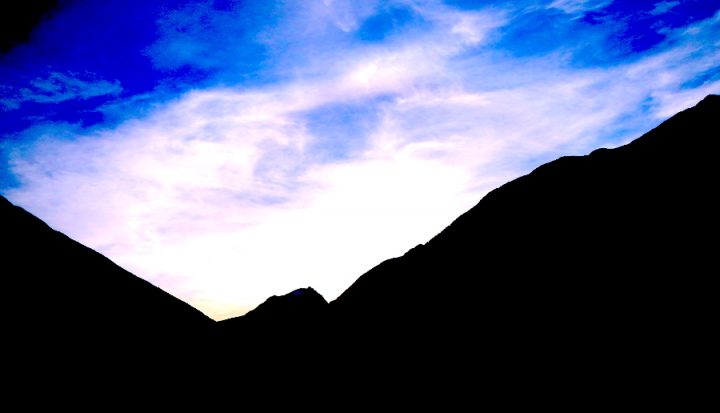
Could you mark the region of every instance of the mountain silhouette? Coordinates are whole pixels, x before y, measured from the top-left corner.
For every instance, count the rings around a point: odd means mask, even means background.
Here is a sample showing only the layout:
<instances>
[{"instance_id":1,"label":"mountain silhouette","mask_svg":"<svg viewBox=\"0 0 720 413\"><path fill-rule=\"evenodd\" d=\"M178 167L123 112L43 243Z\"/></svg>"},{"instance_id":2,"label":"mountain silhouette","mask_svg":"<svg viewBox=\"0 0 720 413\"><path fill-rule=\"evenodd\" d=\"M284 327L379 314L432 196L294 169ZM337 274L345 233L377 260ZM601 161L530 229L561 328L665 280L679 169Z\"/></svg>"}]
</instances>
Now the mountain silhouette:
<instances>
[{"instance_id":1,"label":"mountain silhouette","mask_svg":"<svg viewBox=\"0 0 720 413\"><path fill-rule=\"evenodd\" d=\"M324 312L328 303L323 297L312 288L308 287L297 289L283 296L273 296L253 310L242 316L224 320L219 323L222 328L230 330L241 328L249 328L250 324L269 328L280 327L278 328L288 327L314 319Z\"/></svg>"},{"instance_id":2,"label":"mountain silhouette","mask_svg":"<svg viewBox=\"0 0 720 413\"><path fill-rule=\"evenodd\" d=\"M493 191L429 242L414 248L401 257L387 260L365 274L320 312L315 324L310 317L293 318L291 305L277 305L264 319L275 334L251 324L252 312L225 325L224 343L232 348L251 348L242 359L223 359L233 369L250 366L266 384L297 372L323 371L327 377L322 383L323 389L353 402L391 400L403 406L461 408L479 400L486 406L586 405L613 406L631 399L688 407L688 391L708 386L698 381L694 366L705 362L711 341L713 289L714 247L709 241L715 232L718 207L712 188L717 187L715 121L720 113L720 96L709 96L693 108L683 111L632 143L615 149L598 149L587 156L562 157ZM312 391L319 383L303 388L303 377L294 377L282 386ZM276 330L277 320L293 320ZM271 299L257 311L266 312Z\"/></svg>"},{"instance_id":3,"label":"mountain silhouette","mask_svg":"<svg viewBox=\"0 0 720 413\"><path fill-rule=\"evenodd\" d=\"M315 353L323 343L327 328L326 319L328 304L326 300L311 287L297 289L283 296L273 296L253 310L242 316L217 322L218 346L225 349L227 355L235 354L237 362L248 368L247 354L272 354L273 360L258 360L258 364L252 367L257 370L267 366L287 364ZM223 363L228 363L227 356Z\"/></svg>"},{"instance_id":4,"label":"mountain silhouette","mask_svg":"<svg viewBox=\"0 0 720 413\"><path fill-rule=\"evenodd\" d=\"M687 375L686 363L704 353L699 351L708 341L714 277L710 269L716 267L715 248L710 241L715 234L718 206L713 188L717 188L717 120L720 113L720 96L708 96L695 107L680 113L632 143L615 149L599 149L586 156L561 157L495 190L428 243L415 248L402 257L386 261L365 274L330 305L330 312L343 331L336 346L351 346L365 349L354 367L367 371L394 364L419 387L431 376L454 378L458 367L481 373L489 392L516 389L521 381L532 381L545 397L552 386L577 395L606 389L607 382L640 391L677 382L674 375ZM462 380L449 379L444 384L463 388ZM432 374L406 375L413 370Z\"/></svg>"},{"instance_id":5,"label":"mountain silhouette","mask_svg":"<svg viewBox=\"0 0 720 413\"><path fill-rule=\"evenodd\" d=\"M158 372L156 358L183 365L184 374L164 373L158 376L177 385L179 377L196 387L207 384L206 377L232 377L231 382L211 382L218 398L258 387L281 394L294 389L305 396L332 394L359 405L376 402L385 396L402 406L459 408L474 405L506 408L518 405L615 406L629 399L688 407L695 399L686 391L708 388L702 374L712 344L714 321L717 214L717 120L720 113L720 97L711 95L629 144L613 149L599 149L588 155L559 158L491 192L432 240L368 271L329 305L312 287L273 297L246 315L215 323L188 305L122 269L100 255L57 232L23 210L0 198L0 219L3 227L4 337L17 355L42 354L42 362L72 358L71 364L101 362L101 370L120 353L138 372Z\"/></svg>"},{"instance_id":6,"label":"mountain silhouette","mask_svg":"<svg viewBox=\"0 0 720 413\"><path fill-rule=\"evenodd\" d=\"M19 375L67 371L110 374L118 369L136 369L142 366L150 372L161 362L175 363L177 357L199 350L198 344L203 342L215 323L197 310L146 281L129 273L98 253L53 230L31 214L0 197L0 218L3 285L2 316L3 346L8 354L25 355L17 360L15 373Z\"/></svg>"}]
</instances>

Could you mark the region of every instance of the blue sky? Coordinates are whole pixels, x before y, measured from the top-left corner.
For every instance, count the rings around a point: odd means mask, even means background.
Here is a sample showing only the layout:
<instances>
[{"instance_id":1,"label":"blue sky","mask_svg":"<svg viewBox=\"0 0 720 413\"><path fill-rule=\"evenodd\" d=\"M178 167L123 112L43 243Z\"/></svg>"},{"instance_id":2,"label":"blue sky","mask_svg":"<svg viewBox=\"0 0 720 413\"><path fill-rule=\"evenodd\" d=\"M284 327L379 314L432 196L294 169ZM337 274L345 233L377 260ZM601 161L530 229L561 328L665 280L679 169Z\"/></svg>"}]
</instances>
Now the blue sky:
<instances>
[{"instance_id":1,"label":"blue sky","mask_svg":"<svg viewBox=\"0 0 720 413\"><path fill-rule=\"evenodd\" d=\"M37 27L29 41L0 57L0 192L53 226L218 319L244 313L272 295L311 285L331 300L372 266L431 238L493 188L555 157L621 145L710 93L720 93L720 2L695 0L661 1L558 0L548 1L391 0L387 1L312 0L260 1L76 0Z\"/></svg>"}]
</instances>

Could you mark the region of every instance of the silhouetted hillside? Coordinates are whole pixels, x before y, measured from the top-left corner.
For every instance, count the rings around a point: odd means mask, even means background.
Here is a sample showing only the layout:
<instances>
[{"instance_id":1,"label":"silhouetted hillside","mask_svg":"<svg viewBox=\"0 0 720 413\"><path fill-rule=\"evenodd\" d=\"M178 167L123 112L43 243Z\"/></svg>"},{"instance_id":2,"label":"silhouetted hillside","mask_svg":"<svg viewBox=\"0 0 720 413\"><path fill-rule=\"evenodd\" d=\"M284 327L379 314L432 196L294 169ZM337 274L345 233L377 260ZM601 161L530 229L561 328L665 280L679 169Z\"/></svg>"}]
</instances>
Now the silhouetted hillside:
<instances>
[{"instance_id":1,"label":"silhouetted hillside","mask_svg":"<svg viewBox=\"0 0 720 413\"><path fill-rule=\"evenodd\" d=\"M313 289L308 287L295 290L283 296L272 296L255 309L242 316L217 322L218 338L218 347L224 350L224 355L220 363L230 366L237 366L258 375L267 369L275 374L290 365L304 366L301 370L306 369L305 363L323 365L319 358L323 348L328 327L325 322L328 305L327 301ZM278 381L278 377L269 378Z\"/></svg>"},{"instance_id":2,"label":"silhouetted hillside","mask_svg":"<svg viewBox=\"0 0 720 413\"><path fill-rule=\"evenodd\" d=\"M330 306L334 318L344 327L336 345L363 348L357 368L371 370L379 366L399 366L406 372L422 365L417 383L433 382L432 376L452 377L457 368L475 372L488 391L500 386L504 392L529 379L541 390L555 386L569 392L596 392L611 379L617 387L635 386L636 391L647 390L648 386L677 382L671 376L684 373L681 360L696 361L694 350L706 345L710 319L716 253L712 242L717 226L717 120L720 115L720 96L709 96L696 106L677 115L630 144L614 149L600 149L586 156L560 158L489 193L483 200L428 243L417 247L404 256L384 262L360 278ZM449 386L463 383L450 379ZM384 337L380 344L373 338Z\"/></svg>"},{"instance_id":3,"label":"silhouetted hillside","mask_svg":"<svg viewBox=\"0 0 720 413\"><path fill-rule=\"evenodd\" d=\"M219 324L223 328L231 329L250 324L264 325L268 328L281 327L286 327L306 322L315 318L326 309L327 301L311 287L295 290L283 296L273 296L269 298L263 303L253 310L242 316L221 321Z\"/></svg>"},{"instance_id":4,"label":"silhouetted hillside","mask_svg":"<svg viewBox=\"0 0 720 413\"><path fill-rule=\"evenodd\" d=\"M36 363L63 362L78 368L85 366L102 365L109 361L138 360L145 355L154 360L186 351L190 344L207 335L213 325L213 321L189 305L119 267L105 257L57 232L22 209L11 204L0 196L0 214L3 297L2 328L4 345L32 355L23 368Z\"/></svg>"},{"instance_id":5,"label":"silhouetted hillside","mask_svg":"<svg viewBox=\"0 0 720 413\"><path fill-rule=\"evenodd\" d=\"M214 324L198 311L120 268L102 256L56 232L1 197L4 343L38 372L48 371L32 357L45 361L64 360L64 366L100 364L101 378L117 380L105 367L112 359L128 360L141 377L159 370L163 382L197 390L207 385L220 398L246 397L258 388L274 393L273 406L281 400L296 402L289 394L323 397L331 394L354 406L393 401L401 407L443 408L541 406L628 406L627 401L688 407L697 399L686 392L710 388L701 371L707 366L714 327L717 210L717 120L720 113L720 96L709 96L696 106L677 115L635 141L618 149L599 149L586 156L560 158L493 191L431 241L398 258L387 260L361 277L330 305L311 287L270 299L245 316ZM172 360L181 370L178 374L157 368L156 359Z\"/></svg>"},{"instance_id":6,"label":"silhouetted hillside","mask_svg":"<svg viewBox=\"0 0 720 413\"><path fill-rule=\"evenodd\" d=\"M714 224L717 144L715 119L720 115L720 96L709 96L694 108L682 112L634 142L616 149L599 149L587 156L561 158L495 190L426 245L417 246L404 257L387 261L363 276L332 304L335 310L361 314L364 320L381 307L401 312L393 303L402 302L428 303L453 301L453 296L408 294L407 286L419 291L457 291L459 285L473 285L471 289L459 289L473 298L499 300L495 294L506 290L487 291L487 287L511 287L513 296L523 292L536 301L539 289L558 288L563 291L580 283L598 282L589 292L618 286L609 284L609 280L645 284L640 278L659 279L652 269L663 269L662 273L697 271L701 261L711 258L709 246L702 236ZM444 306L422 305L437 311ZM561 276L569 278L554 286ZM417 263L412 272L405 266Z\"/></svg>"}]
</instances>

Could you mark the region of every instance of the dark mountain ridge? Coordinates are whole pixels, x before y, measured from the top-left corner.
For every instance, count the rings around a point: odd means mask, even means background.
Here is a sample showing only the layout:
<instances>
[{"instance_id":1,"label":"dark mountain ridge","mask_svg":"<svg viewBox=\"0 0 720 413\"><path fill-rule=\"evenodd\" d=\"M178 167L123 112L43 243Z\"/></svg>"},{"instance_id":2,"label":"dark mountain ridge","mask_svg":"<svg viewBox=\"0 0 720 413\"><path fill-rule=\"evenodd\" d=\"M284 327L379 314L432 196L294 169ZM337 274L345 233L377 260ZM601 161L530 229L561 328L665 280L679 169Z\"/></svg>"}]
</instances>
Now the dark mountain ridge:
<instances>
[{"instance_id":1,"label":"dark mountain ridge","mask_svg":"<svg viewBox=\"0 0 720 413\"><path fill-rule=\"evenodd\" d=\"M586 156L563 157L496 189L429 242L371 269L329 305L311 288L297 290L283 297L273 297L245 316L214 323L188 305L115 266L109 260L54 231L24 211L0 199L6 291L12 292L4 302L6 332L22 355L51 343L73 354L76 361L105 360L118 349L163 347L196 375L228 374L243 382L276 389L297 388L338 392L353 401L391 389L393 399L418 407L433 401L466 403L481 399L532 404L545 400L618 402L620 397L667 397L691 386L703 387L690 367L703 363L713 326L715 247L712 241L717 229L717 120L720 113L720 97L710 95L693 108L681 112L632 143L618 148L597 150ZM163 353L137 351L127 353L143 362L131 364L140 371ZM321 379L307 380L309 371L322 372Z\"/></svg>"},{"instance_id":2,"label":"dark mountain ridge","mask_svg":"<svg viewBox=\"0 0 720 413\"><path fill-rule=\"evenodd\" d=\"M139 365L149 366L164 362L173 363L177 357L198 350L198 344L204 342L214 327L214 322L199 311L148 282L129 273L98 253L53 230L37 218L0 197L0 214L3 298L2 303L3 346L9 353L24 356L10 359L6 369L20 375L43 371L49 374L71 368L75 371L113 370L122 367L133 368Z\"/></svg>"},{"instance_id":3,"label":"dark mountain ridge","mask_svg":"<svg viewBox=\"0 0 720 413\"><path fill-rule=\"evenodd\" d=\"M223 326L229 326L239 323L255 322L268 323L291 324L304 318L313 317L317 314L325 310L327 302L320 294L310 287L297 289L283 296L273 296L269 298L263 303L243 316L227 319L220 322Z\"/></svg>"},{"instance_id":4,"label":"dark mountain ridge","mask_svg":"<svg viewBox=\"0 0 720 413\"><path fill-rule=\"evenodd\" d=\"M624 278L633 270L646 272L663 267L663 272L697 270L697 259L708 258L709 245L701 236L714 222L715 195L711 189L716 183L716 134L715 119L720 113L720 97L711 95L695 107L679 114L630 144L614 149L599 149L587 156L560 158L489 193L483 200L428 243L417 247L399 260L428 262L428 254L452 258L438 265L460 271L460 275L469 276L484 271L511 273L528 281L538 280L549 281L548 273L570 275L577 279L589 278L577 275L579 269L594 276L601 271L607 277L622 271ZM331 305L338 308L356 305L373 294L385 294L394 284L392 279L401 275L383 277L374 275L383 266L398 265L391 259L363 276ZM447 283L434 282L431 288L440 288ZM482 290L470 289L472 295L480 294ZM411 273L416 280L423 271Z\"/></svg>"},{"instance_id":5,"label":"dark mountain ridge","mask_svg":"<svg viewBox=\"0 0 720 413\"><path fill-rule=\"evenodd\" d=\"M432 376L455 377L459 365L467 371L482 371L490 389L501 384L499 392L517 388L519 371L548 396L548 385L579 393L604 388L609 382L642 390L678 382L674 378L687 374L680 357L687 361L705 353L692 351L708 344L716 253L711 241L716 229L718 207L713 188L717 187L717 120L720 113L720 96L709 96L693 108L682 112L632 143L615 149L600 149L586 156L560 158L495 190L428 243L415 248L402 257L386 261L364 275L329 306L340 338L334 345L364 349L353 368L368 372L384 366L395 366L417 389L429 382L436 391L440 386ZM464 385L460 379L446 381L447 390Z\"/></svg>"}]
</instances>

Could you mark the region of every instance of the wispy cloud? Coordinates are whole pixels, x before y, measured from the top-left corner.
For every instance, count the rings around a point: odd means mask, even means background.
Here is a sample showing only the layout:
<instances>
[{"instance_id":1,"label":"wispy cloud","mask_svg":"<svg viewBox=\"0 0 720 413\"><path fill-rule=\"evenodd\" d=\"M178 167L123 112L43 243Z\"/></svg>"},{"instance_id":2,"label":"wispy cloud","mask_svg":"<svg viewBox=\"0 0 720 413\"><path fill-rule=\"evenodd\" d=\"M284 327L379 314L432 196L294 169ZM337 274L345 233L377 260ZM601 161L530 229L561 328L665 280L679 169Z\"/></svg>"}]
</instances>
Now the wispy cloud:
<instances>
[{"instance_id":1,"label":"wispy cloud","mask_svg":"<svg viewBox=\"0 0 720 413\"><path fill-rule=\"evenodd\" d=\"M584 13L589 11L606 7L614 1L610 0L553 0L547 7L557 9L569 14Z\"/></svg>"},{"instance_id":2,"label":"wispy cloud","mask_svg":"<svg viewBox=\"0 0 720 413\"><path fill-rule=\"evenodd\" d=\"M58 103L74 99L89 99L94 97L110 95L119 95L123 90L119 81L110 81L99 79L95 75L88 73L83 74L51 72L44 78L37 78L29 82L30 86L16 91L6 87L4 91L5 98L1 99L0 103L8 110L17 109L25 102L46 103Z\"/></svg>"},{"instance_id":3,"label":"wispy cloud","mask_svg":"<svg viewBox=\"0 0 720 413\"><path fill-rule=\"evenodd\" d=\"M346 38L368 18L368 10L347 9L351 3L324 1L311 6L327 8L324 19L336 28L308 43L287 46L325 50L302 60L302 70L266 85L214 87L190 91L116 127L84 129L74 125L48 125L28 131L27 144L12 148L10 165L22 184L7 195L76 239L102 251L127 268L181 296L217 319L242 313L270 295L311 284L331 300L367 269L428 239L499 184L561 154L581 154L599 145L616 146L654 125L682 105L688 106L705 94L720 91L720 80L711 80L687 88L687 82L717 66L720 54L716 39L718 16L670 34L664 45L637 58L601 67L577 67L564 51L533 57L514 57L492 48L500 28L512 21L511 11L455 9L437 2L399 2L425 23L421 31L407 30L382 42L363 43ZM288 33L302 22L303 11L298 11L263 38L274 45L276 33ZM279 73L289 67L279 58Z\"/></svg>"},{"instance_id":4,"label":"wispy cloud","mask_svg":"<svg viewBox=\"0 0 720 413\"><path fill-rule=\"evenodd\" d=\"M680 1L663 1L655 4L653 9L649 13L652 15L661 15L666 13L681 4Z\"/></svg>"}]
</instances>

